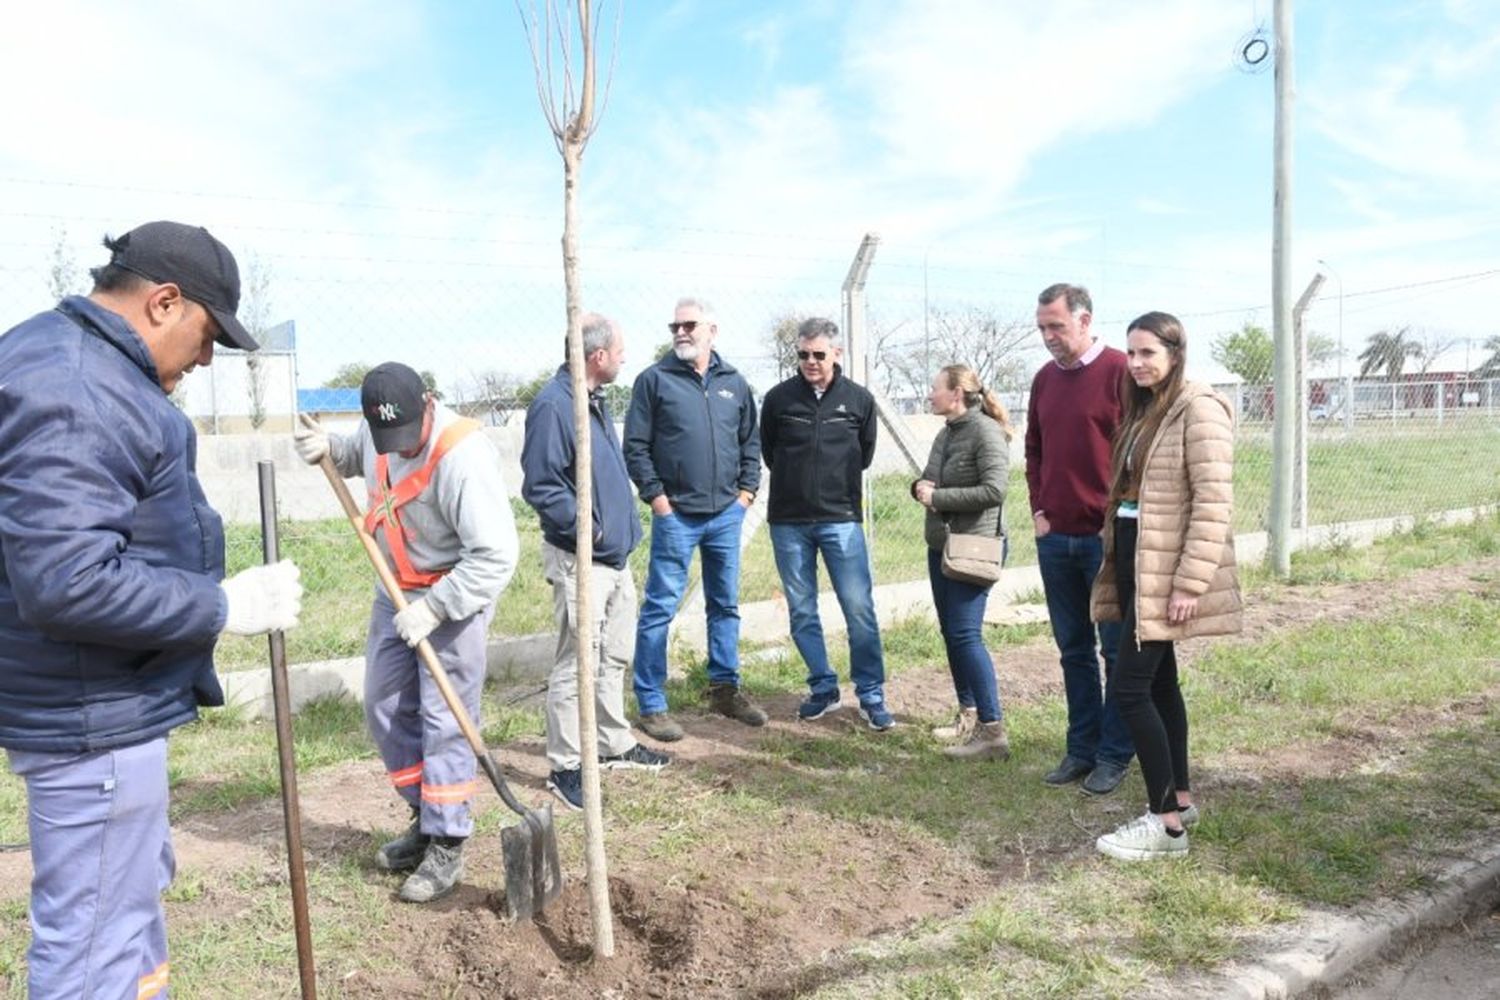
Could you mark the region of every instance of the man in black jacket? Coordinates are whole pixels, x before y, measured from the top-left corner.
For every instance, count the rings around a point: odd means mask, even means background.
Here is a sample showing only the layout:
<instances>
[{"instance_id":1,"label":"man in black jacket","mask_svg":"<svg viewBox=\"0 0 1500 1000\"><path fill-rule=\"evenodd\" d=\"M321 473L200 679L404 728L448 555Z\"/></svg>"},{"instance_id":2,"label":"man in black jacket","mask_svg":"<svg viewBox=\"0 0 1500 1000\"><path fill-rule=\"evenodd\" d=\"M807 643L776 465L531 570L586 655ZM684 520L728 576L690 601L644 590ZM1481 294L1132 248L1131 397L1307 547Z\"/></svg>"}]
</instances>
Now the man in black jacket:
<instances>
[{"instance_id":1,"label":"man in black jacket","mask_svg":"<svg viewBox=\"0 0 1500 1000\"><path fill-rule=\"evenodd\" d=\"M768 716L740 692L738 652L739 620L738 600L740 543L745 512L753 501L760 479L760 447L755 404L747 381L712 349L717 330L711 308L699 299L680 299L670 324L674 350L637 377L625 423L624 453L629 474L653 514L646 590L638 620L634 658L634 685L642 730L663 742L682 739L683 730L668 714L665 690L668 629L683 595L694 549L700 550L707 618L709 699L714 710L751 726L763 726Z\"/></svg>"},{"instance_id":2,"label":"man in black jacket","mask_svg":"<svg viewBox=\"0 0 1500 1000\"><path fill-rule=\"evenodd\" d=\"M817 558L820 552L847 624L852 678L861 716L871 728L884 732L894 724L883 698L883 652L873 600L871 569L862 527L862 474L874 458L876 443L876 413L872 394L844 376L838 362L841 353L838 327L828 319L811 318L800 324L796 350L800 371L766 394L762 415L762 447L771 476L768 522L778 569L788 606L792 637L807 666L810 694L798 709L799 718L810 722L841 706L838 678L829 665L818 608Z\"/></svg>"}]
</instances>

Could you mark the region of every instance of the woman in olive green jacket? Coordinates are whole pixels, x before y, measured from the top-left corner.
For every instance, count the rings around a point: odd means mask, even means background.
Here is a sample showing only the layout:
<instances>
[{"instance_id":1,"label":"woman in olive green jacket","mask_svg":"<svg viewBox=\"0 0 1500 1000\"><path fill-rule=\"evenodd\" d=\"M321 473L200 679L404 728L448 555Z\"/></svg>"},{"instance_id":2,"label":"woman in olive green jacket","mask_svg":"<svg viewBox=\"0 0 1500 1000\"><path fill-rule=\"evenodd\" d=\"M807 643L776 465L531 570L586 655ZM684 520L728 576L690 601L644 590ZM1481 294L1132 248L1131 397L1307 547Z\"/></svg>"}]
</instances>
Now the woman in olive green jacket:
<instances>
[{"instance_id":1,"label":"woman in olive green jacket","mask_svg":"<svg viewBox=\"0 0 1500 1000\"><path fill-rule=\"evenodd\" d=\"M912 496L927 508L924 529L933 597L959 704L955 722L934 734L961 741L944 752L958 759L1007 758L1009 750L1003 724L993 661L982 640L983 615L990 587L947 578L941 570L943 548L948 533L1003 535L1003 502L1008 482L1010 425L1004 407L994 395L982 387L974 371L962 365L950 365L936 374L929 397L932 411L948 421L935 438L923 477L912 485Z\"/></svg>"}]
</instances>

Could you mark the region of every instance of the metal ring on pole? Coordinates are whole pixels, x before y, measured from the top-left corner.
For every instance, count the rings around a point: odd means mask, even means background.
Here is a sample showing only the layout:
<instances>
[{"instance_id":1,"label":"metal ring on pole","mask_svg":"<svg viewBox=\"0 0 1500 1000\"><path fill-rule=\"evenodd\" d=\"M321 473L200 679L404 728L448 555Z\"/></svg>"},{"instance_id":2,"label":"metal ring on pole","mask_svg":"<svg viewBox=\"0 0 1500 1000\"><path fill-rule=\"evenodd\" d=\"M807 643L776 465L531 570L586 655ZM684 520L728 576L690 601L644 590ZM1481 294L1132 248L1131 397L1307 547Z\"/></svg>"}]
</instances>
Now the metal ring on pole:
<instances>
[{"instance_id":1,"label":"metal ring on pole","mask_svg":"<svg viewBox=\"0 0 1500 1000\"><path fill-rule=\"evenodd\" d=\"M1236 45L1234 58L1237 66L1242 72L1253 74L1264 72L1272 63L1272 47L1264 26L1260 26L1240 38Z\"/></svg>"}]
</instances>

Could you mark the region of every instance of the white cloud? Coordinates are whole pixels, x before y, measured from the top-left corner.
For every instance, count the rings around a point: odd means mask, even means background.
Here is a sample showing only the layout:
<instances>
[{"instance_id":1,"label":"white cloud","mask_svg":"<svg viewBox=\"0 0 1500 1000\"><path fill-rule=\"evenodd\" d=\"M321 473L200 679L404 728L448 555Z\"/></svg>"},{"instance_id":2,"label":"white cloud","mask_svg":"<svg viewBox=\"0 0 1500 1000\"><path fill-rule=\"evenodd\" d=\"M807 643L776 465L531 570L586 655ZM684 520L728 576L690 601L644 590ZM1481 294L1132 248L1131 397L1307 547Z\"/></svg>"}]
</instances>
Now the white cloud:
<instances>
[{"instance_id":1,"label":"white cloud","mask_svg":"<svg viewBox=\"0 0 1500 1000\"><path fill-rule=\"evenodd\" d=\"M1409 58L1393 64L1374 64L1360 60L1344 61L1312 77L1301 92L1313 127L1350 153L1387 174L1440 185L1443 198L1477 196L1489 202L1500 176L1500 76L1495 69L1495 54L1500 51L1500 33L1484 34L1465 44L1455 45L1438 32L1414 40Z\"/></svg>"},{"instance_id":2,"label":"white cloud","mask_svg":"<svg viewBox=\"0 0 1500 1000\"><path fill-rule=\"evenodd\" d=\"M996 194L1008 191L1045 154L1066 156L1066 147L1093 134L1142 125L1226 69L1225 47L1235 36L1243 13L1223 5L1177 1L1104 5L1075 0L1045 4L992 4L976 0L939 4L905 0L884 16L861 18L849 46L848 70L871 104L871 127L886 145L893 167L930 179L947 178Z\"/></svg>"}]
</instances>

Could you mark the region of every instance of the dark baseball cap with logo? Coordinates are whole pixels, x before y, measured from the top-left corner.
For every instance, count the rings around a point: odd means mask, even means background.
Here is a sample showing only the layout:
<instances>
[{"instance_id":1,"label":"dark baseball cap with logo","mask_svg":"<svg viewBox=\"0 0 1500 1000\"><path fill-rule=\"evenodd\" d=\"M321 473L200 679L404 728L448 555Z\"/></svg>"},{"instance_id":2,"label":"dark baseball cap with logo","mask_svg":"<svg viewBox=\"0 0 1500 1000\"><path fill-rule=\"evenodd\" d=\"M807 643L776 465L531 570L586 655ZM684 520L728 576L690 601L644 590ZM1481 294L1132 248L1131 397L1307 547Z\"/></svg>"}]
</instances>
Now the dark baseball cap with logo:
<instances>
[{"instance_id":1,"label":"dark baseball cap with logo","mask_svg":"<svg viewBox=\"0 0 1500 1000\"><path fill-rule=\"evenodd\" d=\"M258 350L259 345L235 316L240 298L240 277L235 259L227 247L203 228L167 221L158 221L144 224L115 239L105 241L112 251L110 263L152 281L176 284L186 298L204 307L214 318L220 330L217 341L225 346L246 351Z\"/></svg>"},{"instance_id":2,"label":"dark baseball cap with logo","mask_svg":"<svg viewBox=\"0 0 1500 1000\"><path fill-rule=\"evenodd\" d=\"M362 408L376 451L381 454L410 451L420 446L427 389L420 376L412 368L397 362L386 362L370 370L363 380L361 390Z\"/></svg>"}]
</instances>

